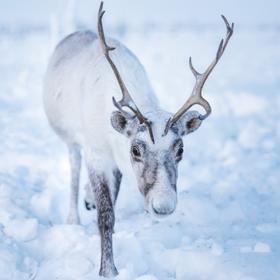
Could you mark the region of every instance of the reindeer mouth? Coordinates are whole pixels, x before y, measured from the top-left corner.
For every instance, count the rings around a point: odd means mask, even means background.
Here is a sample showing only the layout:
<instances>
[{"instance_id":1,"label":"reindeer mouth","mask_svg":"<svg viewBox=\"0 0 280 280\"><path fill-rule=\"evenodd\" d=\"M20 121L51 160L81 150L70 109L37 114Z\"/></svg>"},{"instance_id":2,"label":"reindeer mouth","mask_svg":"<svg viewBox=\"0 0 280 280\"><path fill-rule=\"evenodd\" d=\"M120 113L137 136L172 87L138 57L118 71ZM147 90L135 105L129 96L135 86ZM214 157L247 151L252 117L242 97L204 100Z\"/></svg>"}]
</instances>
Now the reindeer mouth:
<instances>
[{"instance_id":1,"label":"reindeer mouth","mask_svg":"<svg viewBox=\"0 0 280 280\"><path fill-rule=\"evenodd\" d=\"M153 217L158 218L164 218L169 216L174 213L174 212L176 208L176 197L175 200L171 199L172 200L164 200L152 198L150 201L147 208L148 211Z\"/></svg>"},{"instance_id":2,"label":"reindeer mouth","mask_svg":"<svg viewBox=\"0 0 280 280\"><path fill-rule=\"evenodd\" d=\"M155 208L152 204L152 210L155 215L156 213L156 216L163 217L171 215L175 210L175 208L172 209L164 207L160 208Z\"/></svg>"}]
</instances>

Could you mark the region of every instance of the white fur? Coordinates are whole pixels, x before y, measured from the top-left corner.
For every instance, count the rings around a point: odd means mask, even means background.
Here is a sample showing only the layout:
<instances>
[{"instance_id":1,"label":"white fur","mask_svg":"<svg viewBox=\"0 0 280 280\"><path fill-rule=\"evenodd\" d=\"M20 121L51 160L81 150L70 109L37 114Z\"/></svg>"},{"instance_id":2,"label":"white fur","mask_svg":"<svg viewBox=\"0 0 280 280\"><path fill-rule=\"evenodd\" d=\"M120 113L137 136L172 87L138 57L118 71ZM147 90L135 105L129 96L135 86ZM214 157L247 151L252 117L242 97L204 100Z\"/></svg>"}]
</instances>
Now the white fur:
<instances>
[{"instance_id":1,"label":"white fur","mask_svg":"<svg viewBox=\"0 0 280 280\"><path fill-rule=\"evenodd\" d=\"M92 32L87 31L76 33L63 40L57 47L49 62L44 84L44 106L50 124L55 131L69 147L71 161L71 147L76 147L74 152L79 148L83 149L87 165L91 168L100 172L106 173L106 177L113 181L111 171L117 167L122 171L130 160L130 139L120 134L112 127L110 119L112 114L116 109L112 102L112 95L119 101L122 95L115 76L108 62L102 52L97 36ZM144 140L149 146L151 151L155 151L159 154L170 146L175 136L171 132L162 137L166 123L171 114L159 108L158 102L143 67L134 54L117 40L107 39L108 45L115 47L114 51L109 54L116 65L133 99L142 113L153 122L153 130L155 141L153 145L147 132L137 134L138 138ZM170 191L163 194L162 190L167 180L163 172L159 177L158 188L149 194L148 201L152 201L152 197L157 195L173 201L168 202L172 207L176 204L176 193ZM77 201L74 197L78 195L77 186L77 177L71 184L72 188L69 221L74 222L79 220L77 212Z\"/></svg>"},{"instance_id":2,"label":"white fur","mask_svg":"<svg viewBox=\"0 0 280 280\"><path fill-rule=\"evenodd\" d=\"M112 127L110 121L111 113L116 109L112 102L112 95L118 100L121 98L120 88L112 71L100 48L98 39L95 39L89 46L84 48L81 52L66 60L57 67L55 65L59 59L64 56L67 49L58 46L50 60L45 78L44 89L44 102L45 110L51 125L59 136L68 144L77 144L83 148L88 158L95 157L93 158L101 157L102 159L107 158L110 162L113 159L118 162L122 161L123 155L127 153L126 139L117 133ZM108 39L108 44L117 48L111 55L114 62L117 66L131 94L137 105L144 114L153 113L158 110L158 103L147 77L144 69L138 60L129 50L116 40ZM83 44L80 42L73 42L76 44ZM73 48L70 44L69 49ZM126 151L124 154L121 150Z\"/></svg>"}]
</instances>

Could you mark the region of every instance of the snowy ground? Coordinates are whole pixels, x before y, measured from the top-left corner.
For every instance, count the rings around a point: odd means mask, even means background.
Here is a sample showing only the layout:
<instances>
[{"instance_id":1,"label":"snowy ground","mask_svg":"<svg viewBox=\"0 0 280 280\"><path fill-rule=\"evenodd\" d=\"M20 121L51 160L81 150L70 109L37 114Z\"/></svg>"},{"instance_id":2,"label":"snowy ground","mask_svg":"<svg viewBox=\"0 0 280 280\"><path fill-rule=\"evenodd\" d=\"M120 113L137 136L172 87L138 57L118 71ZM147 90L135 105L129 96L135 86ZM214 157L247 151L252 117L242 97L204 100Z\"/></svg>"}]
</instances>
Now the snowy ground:
<instances>
[{"instance_id":1,"label":"snowy ground","mask_svg":"<svg viewBox=\"0 0 280 280\"><path fill-rule=\"evenodd\" d=\"M241 26L237 24L234 36L220 63L206 85L205 93L213 105L213 113L196 133L185 139L186 153L179 171L178 193L179 203L176 211L170 218L155 222L143 209L143 202L131 174L125 174L117 206L114 240L115 263L119 270L118 280L180 280L214 279L219 280L276 280L280 279L280 116L280 28L272 25L260 25ZM52 17L49 26L35 28L27 25L14 28L0 28L0 71L1 75L0 100L0 280L71 280L81 280L98 279L100 248L95 212L87 212L83 206L83 187L86 182L85 169L83 174L80 209L82 216L82 226L70 226L64 224L68 209L68 191L69 171L66 148L49 128L42 108L41 93L42 78L48 58L54 45L66 31L60 32L57 18ZM116 28L108 25L108 31L127 44L137 55L144 64L164 108L175 112L191 91L194 81L191 73L186 65L187 57L191 54L197 69L203 69L213 57L224 29L221 20L217 18L217 25L188 24L164 26L143 24L140 28L129 28L125 25L120 25Z\"/></svg>"}]
</instances>

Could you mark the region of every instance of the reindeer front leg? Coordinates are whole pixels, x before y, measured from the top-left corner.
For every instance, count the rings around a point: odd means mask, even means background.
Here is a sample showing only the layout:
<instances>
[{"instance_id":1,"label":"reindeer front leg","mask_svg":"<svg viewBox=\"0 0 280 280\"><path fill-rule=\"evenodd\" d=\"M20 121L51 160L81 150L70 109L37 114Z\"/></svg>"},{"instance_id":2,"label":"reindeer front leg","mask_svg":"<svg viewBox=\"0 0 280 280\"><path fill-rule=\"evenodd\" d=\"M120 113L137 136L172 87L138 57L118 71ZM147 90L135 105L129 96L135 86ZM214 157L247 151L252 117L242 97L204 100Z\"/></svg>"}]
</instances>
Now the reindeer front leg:
<instances>
[{"instance_id":1,"label":"reindeer front leg","mask_svg":"<svg viewBox=\"0 0 280 280\"><path fill-rule=\"evenodd\" d=\"M99 275L105 277L111 277L119 274L114 264L112 242L112 237L115 219L113 205L111 195L110 193L109 180L105 173L99 172L89 167L89 175L92 187L95 195L96 201L97 217L99 230L101 238L101 265Z\"/></svg>"}]
</instances>

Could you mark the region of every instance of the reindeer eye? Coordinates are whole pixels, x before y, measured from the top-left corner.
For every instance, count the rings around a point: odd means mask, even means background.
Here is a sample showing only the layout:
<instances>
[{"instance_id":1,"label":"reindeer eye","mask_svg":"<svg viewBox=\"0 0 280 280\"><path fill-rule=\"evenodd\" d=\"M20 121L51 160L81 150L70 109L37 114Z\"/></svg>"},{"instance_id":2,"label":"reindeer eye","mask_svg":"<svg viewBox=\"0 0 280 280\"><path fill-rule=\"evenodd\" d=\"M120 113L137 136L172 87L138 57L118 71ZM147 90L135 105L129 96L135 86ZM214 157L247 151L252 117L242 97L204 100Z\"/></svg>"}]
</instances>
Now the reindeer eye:
<instances>
[{"instance_id":1,"label":"reindeer eye","mask_svg":"<svg viewBox=\"0 0 280 280\"><path fill-rule=\"evenodd\" d=\"M179 157L181 157L182 156L184 151L183 148L184 147L180 147L177 152L176 156Z\"/></svg>"},{"instance_id":2,"label":"reindeer eye","mask_svg":"<svg viewBox=\"0 0 280 280\"><path fill-rule=\"evenodd\" d=\"M138 157L142 156L141 155L139 148L137 146L133 146L131 151L133 156Z\"/></svg>"}]
</instances>

